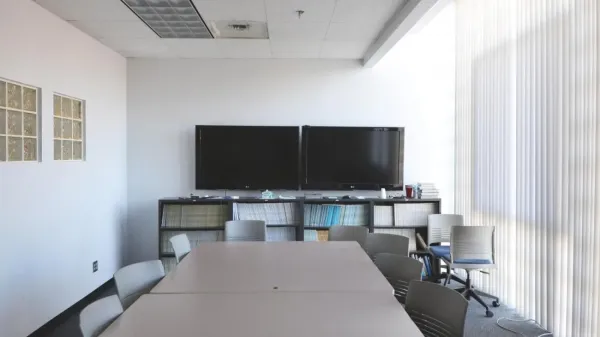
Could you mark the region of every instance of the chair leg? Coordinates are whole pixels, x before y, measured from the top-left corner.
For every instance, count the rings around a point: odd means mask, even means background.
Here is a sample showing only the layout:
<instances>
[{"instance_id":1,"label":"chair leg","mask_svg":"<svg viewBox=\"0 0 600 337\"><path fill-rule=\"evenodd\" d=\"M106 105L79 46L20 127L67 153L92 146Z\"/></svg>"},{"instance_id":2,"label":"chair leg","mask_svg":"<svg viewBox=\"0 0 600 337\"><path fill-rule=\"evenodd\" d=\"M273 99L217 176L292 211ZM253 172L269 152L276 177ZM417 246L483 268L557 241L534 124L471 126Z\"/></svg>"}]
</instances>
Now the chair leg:
<instances>
[{"instance_id":1,"label":"chair leg","mask_svg":"<svg viewBox=\"0 0 600 337\"><path fill-rule=\"evenodd\" d=\"M474 292L479 296L480 296L492 299L496 301L499 301L499 298L490 294L484 292L479 290L473 289Z\"/></svg>"},{"instance_id":2,"label":"chair leg","mask_svg":"<svg viewBox=\"0 0 600 337\"><path fill-rule=\"evenodd\" d=\"M487 305L481 298L477 293L477 292L472 289L468 290L470 291L467 291L469 295L482 305L486 310L486 317L493 317L493 312L490 311L488 306Z\"/></svg>"},{"instance_id":3,"label":"chair leg","mask_svg":"<svg viewBox=\"0 0 600 337\"><path fill-rule=\"evenodd\" d=\"M466 281L461 279L457 276L453 274L451 276L452 279L461 284L466 286Z\"/></svg>"}]
</instances>

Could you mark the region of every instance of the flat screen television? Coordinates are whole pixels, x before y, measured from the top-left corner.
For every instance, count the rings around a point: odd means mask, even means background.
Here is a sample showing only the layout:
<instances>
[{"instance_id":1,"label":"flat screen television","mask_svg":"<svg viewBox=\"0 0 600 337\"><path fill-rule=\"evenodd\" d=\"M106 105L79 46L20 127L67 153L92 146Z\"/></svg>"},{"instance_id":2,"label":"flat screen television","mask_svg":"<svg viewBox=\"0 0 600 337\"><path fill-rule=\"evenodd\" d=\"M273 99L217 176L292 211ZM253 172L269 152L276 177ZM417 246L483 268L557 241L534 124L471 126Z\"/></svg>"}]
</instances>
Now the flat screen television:
<instances>
[{"instance_id":1,"label":"flat screen television","mask_svg":"<svg viewBox=\"0 0 600 337\"><path fill-rule=\"evenodd\" d=\"M401 190L403 183L404 128L374 127L323 127L303 126L302 131L302 189L358 190L384 188L394 190Z\"/></svg>"},{"instance_id":2,"label":"flat screen television","mask_svg":"<svg viewBox=\"0 0 600 337\"><path fill-rule=\"evenodd\" d=\"M299 189L299 127L263 126L230 126L196 125L196 189Z\"/></svg>"}]
</instances>

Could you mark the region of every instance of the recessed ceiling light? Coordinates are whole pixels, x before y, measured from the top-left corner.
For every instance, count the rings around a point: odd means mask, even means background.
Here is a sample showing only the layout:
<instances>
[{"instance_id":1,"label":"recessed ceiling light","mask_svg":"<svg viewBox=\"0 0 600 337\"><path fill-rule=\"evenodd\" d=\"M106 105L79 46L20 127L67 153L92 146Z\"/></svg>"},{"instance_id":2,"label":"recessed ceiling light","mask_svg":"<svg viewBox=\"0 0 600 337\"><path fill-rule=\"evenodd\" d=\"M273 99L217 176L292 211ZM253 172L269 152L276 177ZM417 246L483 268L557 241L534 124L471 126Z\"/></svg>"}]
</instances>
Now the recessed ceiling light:
<instances>
[{"instance_id":1,"label":"recessed ceiling light","mask_svg":"<svg viewBox=\"0 0 600 337\"><path fill-rule=\"evenodd\" d=\"M161 38L205 38L209 39L214 37L191 1L191 0L120 0L124 4Z\"/></svg>"}]
</instances>

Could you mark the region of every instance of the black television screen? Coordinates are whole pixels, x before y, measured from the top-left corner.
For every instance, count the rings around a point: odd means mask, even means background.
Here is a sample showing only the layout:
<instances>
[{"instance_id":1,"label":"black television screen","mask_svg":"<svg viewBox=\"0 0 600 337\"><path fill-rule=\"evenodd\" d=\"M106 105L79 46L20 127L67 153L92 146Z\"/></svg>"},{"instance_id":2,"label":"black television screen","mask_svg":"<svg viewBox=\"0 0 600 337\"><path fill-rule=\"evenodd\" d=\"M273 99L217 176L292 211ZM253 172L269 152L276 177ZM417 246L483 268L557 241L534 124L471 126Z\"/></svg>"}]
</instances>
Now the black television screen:
<instances>
[{"instance_id":1,"label":"black television screen","mask_svg":"<svg viewBox=\"0 0 600 337\"><path fill-rule=\"evenodd\" d=\"M196 189L297 189L299 185L299 131L298 127L246 126L213 126L197 125L196 130Z\"/></svg>"},{"instance_id":2,"label":"black television screen","mask_svg":"<svg viewBox=\"0 0 600 337\"><path fill-rule=\"evenodd\" d=\"M376 189L380 188L395 189L402 189L403 173L404 128L366 127L318 127L304 126L302 132L302 145L303 173L302 188L307 189L332 189L336 190L355 189Z\"/></svg>"}]
</instances>

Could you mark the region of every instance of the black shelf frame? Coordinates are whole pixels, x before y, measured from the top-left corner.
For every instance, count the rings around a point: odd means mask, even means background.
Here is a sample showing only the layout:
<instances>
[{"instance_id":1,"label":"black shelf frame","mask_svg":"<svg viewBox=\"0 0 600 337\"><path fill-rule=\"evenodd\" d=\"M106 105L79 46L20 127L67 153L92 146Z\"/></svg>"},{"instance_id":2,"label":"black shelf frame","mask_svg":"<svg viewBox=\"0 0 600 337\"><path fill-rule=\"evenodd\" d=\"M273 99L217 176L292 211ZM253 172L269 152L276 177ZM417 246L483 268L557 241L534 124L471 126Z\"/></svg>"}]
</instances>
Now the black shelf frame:
<instances>
[{"instance_id":1,"label":"black shelf frame","mask_svg":"<svg viewBox=\"0 0 600 337\"><path fill-rule=\"evenodd\" d=\"M292 224L267 224L267 227L277 228L284 227L296 227L296 241L304 241L304 230L327 230L331 227L325 226L304 226L304 206L307 204L314 204L323 205L330 204L353 205L364 205L368 206L368 221L366 226L371 234L376 229L414 229L418 233L427 241L427 226L374 226L374 206L387 205L392 206L396 204L429 203L434 203L434 214L441 214L441 199L401 199L395 198L389 199L371 198L357 199L359 198L345 199L339 198L335 199L325 198L318 199L314 198L276 199L244 198L232 199L234 198L207 198L201 199L179 198L167 198L158 200L158 246L159 257L174 257L174 255L162 253L161 238L160 231L207 231L224 230L224 226L214 227L195 227L191 228L181 227L162 227L163 207L166 205L223 205L227 206L227 220L233 220L233 203L291 203L296 205L296 210L299 214L298 223Z\"/></svg>"}]
</instances>

